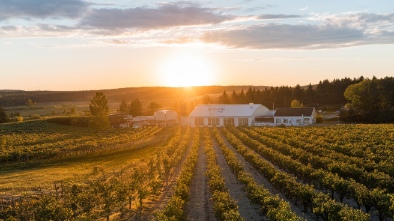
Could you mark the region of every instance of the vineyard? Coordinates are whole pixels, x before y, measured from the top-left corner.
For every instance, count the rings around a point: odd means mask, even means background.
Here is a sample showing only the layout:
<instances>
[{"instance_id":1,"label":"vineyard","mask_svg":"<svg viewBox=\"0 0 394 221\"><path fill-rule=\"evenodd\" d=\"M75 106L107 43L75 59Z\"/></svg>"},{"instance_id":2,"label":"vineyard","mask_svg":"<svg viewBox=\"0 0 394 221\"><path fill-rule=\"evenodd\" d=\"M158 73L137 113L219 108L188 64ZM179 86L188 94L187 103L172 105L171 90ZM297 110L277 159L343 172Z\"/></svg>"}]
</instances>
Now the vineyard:
<instances>
[{"instance_id":1,"label":"vineyard","mask_svg":"<svg viewBox=\"0 0 394 221\"><path fill-rule=\"evenodd\" d=\"M300 220L353 220L392 221L394 217L394 125L347 125L304 127L230 127L226 128L152 127L117 129L97 133L86 128L56 125L45 121L33 121L24 123L0 125L0 220L270 220L275 221ZM40 181L33 179L29 183L30 176L41 177Z\"/></svg>"}]
</instances>

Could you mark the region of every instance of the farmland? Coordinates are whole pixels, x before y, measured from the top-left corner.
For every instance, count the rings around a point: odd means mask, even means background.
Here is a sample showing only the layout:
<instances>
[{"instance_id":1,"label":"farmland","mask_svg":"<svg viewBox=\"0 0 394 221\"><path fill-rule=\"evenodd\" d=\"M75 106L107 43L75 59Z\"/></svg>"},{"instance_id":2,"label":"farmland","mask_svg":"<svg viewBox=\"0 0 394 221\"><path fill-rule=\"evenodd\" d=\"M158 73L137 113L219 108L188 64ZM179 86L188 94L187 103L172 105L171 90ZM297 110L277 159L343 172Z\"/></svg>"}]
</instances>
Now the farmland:
<instances>
[{"instance_id":1,"label":"farmland","mask_svg":"<svg viewBox=\"0 0 394 221\"><path fill-rule=\"evenodd\" d=\"M44 120L0 125L0 219L35 220L260 220L394 220L394 125L344 125L301 127L249 127L225 128L153 127L112 129L102 132L95 132L87 128L53 124Z\"/></svg>"}]
</instances>

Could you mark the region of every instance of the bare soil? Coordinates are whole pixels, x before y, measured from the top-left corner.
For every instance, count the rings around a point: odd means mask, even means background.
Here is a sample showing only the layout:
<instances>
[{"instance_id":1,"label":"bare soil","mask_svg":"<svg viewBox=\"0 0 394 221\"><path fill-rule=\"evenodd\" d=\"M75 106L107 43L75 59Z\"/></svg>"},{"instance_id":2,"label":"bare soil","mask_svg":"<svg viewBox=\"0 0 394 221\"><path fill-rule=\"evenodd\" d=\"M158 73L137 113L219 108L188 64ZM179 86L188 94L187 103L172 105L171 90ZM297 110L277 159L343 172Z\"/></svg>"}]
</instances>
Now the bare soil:
<instances>
[{"instance_id":1,"label":"bare soil","mask_svg":"<svg viewBox=\"0 0 394 221\"><path fill-rule=\"evenodd\" d=\"M257 184L264 186L267 189L273 194L276 194L283 199L289 203L292 211L302 218L313 221L316 220L316 216L314 214L310 213L304 213L301 205L295 204L291 201L283 194L279 191L262 175L247 161L244 159L242 155L237 152L227 140L228 139L224 139L226 144L228 148L234 152L239 160L244 164L244 169L252 175ZM254 150L250 149L248 150L252 151ZM260 156L261 158L265 160L264 158Z\"/></svg>"},{"instance_id":2,"label":"bare soil","mask_svg":"<svg viewBox=\"0 0 394 221\"><path fill-rule=\"evenodd\" d=\"M211 194L209 190L207 177L205 175L207 168L207 161L206 156L203 150L203 145L200 145L198 152L198 159L194 173L194 176L191 182L190 191L190 200L186 204L185 209L187 216L187 220L194 221L214 221L216 220L213 209L213 204L211 200Z\"/></svg>"},{"instance_id":3,"label":"bare soil","mask_svg":"<svg viewBox=\"0 0 394 221\"><path fill-rule=\"evenodd\" d=\"M251 203L251 201L247 198L246 193L243 188L245 187L242 183L238 182L236 176L232 172L226 161L224 155L215 141L213 147L217 156L217 160L219 165L222 169L222 176L224 177L226 186L229 192L231 197L237 201L239 208L240 215L246 220L270 220L261 214L260 207L256 205Z\"/></svg>"}]
</instances>

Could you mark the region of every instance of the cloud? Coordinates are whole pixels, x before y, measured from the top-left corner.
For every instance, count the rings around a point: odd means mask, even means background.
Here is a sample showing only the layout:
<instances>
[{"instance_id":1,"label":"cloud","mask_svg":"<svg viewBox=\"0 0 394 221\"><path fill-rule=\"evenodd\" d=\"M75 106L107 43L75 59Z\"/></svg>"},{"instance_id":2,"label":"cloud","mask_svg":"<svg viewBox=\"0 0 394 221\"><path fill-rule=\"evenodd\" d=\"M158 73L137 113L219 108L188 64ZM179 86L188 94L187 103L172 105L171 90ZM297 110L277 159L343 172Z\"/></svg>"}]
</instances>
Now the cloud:
<instances>
[{"instance_id":1,"label":"cloud","mask_svg":"<svg viewBox=\"0 0 394 221\"><path fill-rule=\"evenodd\" d=\"M351 27L355 28L364 29L369 27L373 27L377 28L386 25L393 26L394 22L394 13L388 14L361 13L349 13L345 14L334 15L326 14L317 14L310 18L312 20L317 20L321 21L325 23L345 27Z\"/></svg>"},{"instance_id":2,"label":"cloud","mask_svg":"<svg viewBox=\"0 0 394 221\"><path fill-rule=\"evenodd\" d=\"M201 39L203 42L210 43L216 43L230 47L239 48L269 49L273 48L286 49L291 49L302 48L306 49L348 46L357 42L363 40L364 36L363 32L359 30L342 28L331 26L301 25L275 24L269 24L265 25L256 25L243 28L241 27L234 29L223 31L213 31L204 35Z\"/></svg>"},{"instance_id":3,"label":"cloud","mask_svg":"<svg viewBox=\"0 0 394 221\"><path fill-rule=\"evenodd\" d=\"M277 14L264 14L259 16L258 15L258 19L263 19L261 20L270 19L280 19L295 18L299 18L303 16L299 15L293 15Z\"/></svg>"},{"instance_id":4,"label":"cloud","mask_svg":"<svg viewBox=\"0 0 394 221\"><path fill-rule=\"evenodd\" d=\"M84 1L80 0L0 0L0 20L6 20L16 18L30 19L33 18L59 18L63 17L68 18L78 18L86 11L90 4Z\"/></svg>"},{"instance_id":5,"label":"cloud","mask_svg":"<svg viewBox=\"0 0 394 221\"><path fill-rule=\"evenodd\" d=\"M394 14L351 13L350 14L332 15L315 15L309 20L321 20L320 24L281 24L275 23L246 26L237 26L223 30L212 31L203 35L201 38L202 42L220 44L228 47L241 48L266 49L276 48L281 49L309 49L345 47L357 45L374 44L394 44Z\"/></svg>"},{"instance_id":6,"label":"cloud","mask_svg":"<svg viewBox=\"0 0 394 221\"><path fill-rule=\"evenodd\" d=\"M95 29L113 30L126 29L157 29L181 26L208 25L220 23L234 18L232 16L221 14L216 12L216 9L208 8L203 8L190 4L179 4L181 5L167 3L162 5L157 8L153 8L141 7L125 9L92 9L89 15L86 15L80 23L80 27L87 27Z\"/></svg>"}]
</instances>

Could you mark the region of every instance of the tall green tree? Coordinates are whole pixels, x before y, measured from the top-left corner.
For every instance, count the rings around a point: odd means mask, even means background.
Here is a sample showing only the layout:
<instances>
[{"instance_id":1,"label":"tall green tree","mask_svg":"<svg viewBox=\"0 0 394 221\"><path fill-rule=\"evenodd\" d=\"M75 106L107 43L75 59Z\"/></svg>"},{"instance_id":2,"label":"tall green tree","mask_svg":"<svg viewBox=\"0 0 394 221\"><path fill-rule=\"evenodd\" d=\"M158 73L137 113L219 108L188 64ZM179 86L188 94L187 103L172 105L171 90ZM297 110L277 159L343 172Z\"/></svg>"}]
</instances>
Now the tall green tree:
<instances>
[{"instance_id":1,"label":"tall green tree","mask_svg":"<svg viewBox=\"0 0 394 221\"><path fill-rule=\"evenodd\" d=\"M109 128L110 124L109 123L108 117L109 111L108 102L105 95L101 92L96 92L89 106L90 110L91 113L94 117L89 124L89 126L95 129L99 130L103 130Z\"/></svg>"},{"instance_id":2,"label":"tall green tree","mask_svg":"<svg viewBox=\"0 0 394 221\"><path fill-rule=\"evenodd\" d=\"M107 116L109 112L108 103L108 102L105 95L104 96L103 92L96 92L96 93L91 101L90 106L89 104L90 111L93 116Z\"/></svg>"},{"instance_id":3,"label":"tall green tree","mask_svg":"<svg viewBox=\"0 0 394 221\"><path fill-rule=\"evenodd\" d=\"M130 113L133 117L142 115L142 105L141 101L137 98L133 100L129 106L129 115Z\"/></svg>"},{"instance_id":4,"label":"tall green tree","mask_svg":"<svg viewBox=\"0 0 394 221\"><path fill-rule=\"evenodd\" d=\"M4 109L0 106L0 123L3 123L8 122L8 118L9 119L7 114Z\"/></svg>"},{"instance_id":5,"label":"tall green tree","mask_svg":"<svg viewBox=\"0 0 394 221\"><path fill-rule=\"evenodd\" d=\"M222 95L220 95L218 100L219 104L230 104L230 99L225 90Z\"/></svg>"},{"instance_id":6,"label":"tall green tree","mask_svg":"<svg viewBox=\"0 0 394 221\"><path fill-rule=\"evenodd\" d=\"M119 112L123 113L127 113L129 108L125 100L126 99L122 99L122 101L119 108Z\"/></svg>"},{"instance_id":7,"label":"tall green tree","mask_svg":"<svg viewBox=\"0 0 394 221\"><path fill-rule=\"evenodd\" d=\"M201 99L201 104L211 104L212 102L211 97L210 99L209 95L204 95Z\"/></svg>"},{"instance_id":8,"label":"tall green tree","mask_svg":"<svg viewBox=\"0 0 394 221\"><path fill-rule=\"evenodd\" d=\"M375 79L377 78L370 79L366 79L361 82L348 86L344 94L345 98L350 101L355 109L367 111L387 110L393 107L394 103L394 77L387 77L383 79Z\"/></svg>"}]
</instances>

